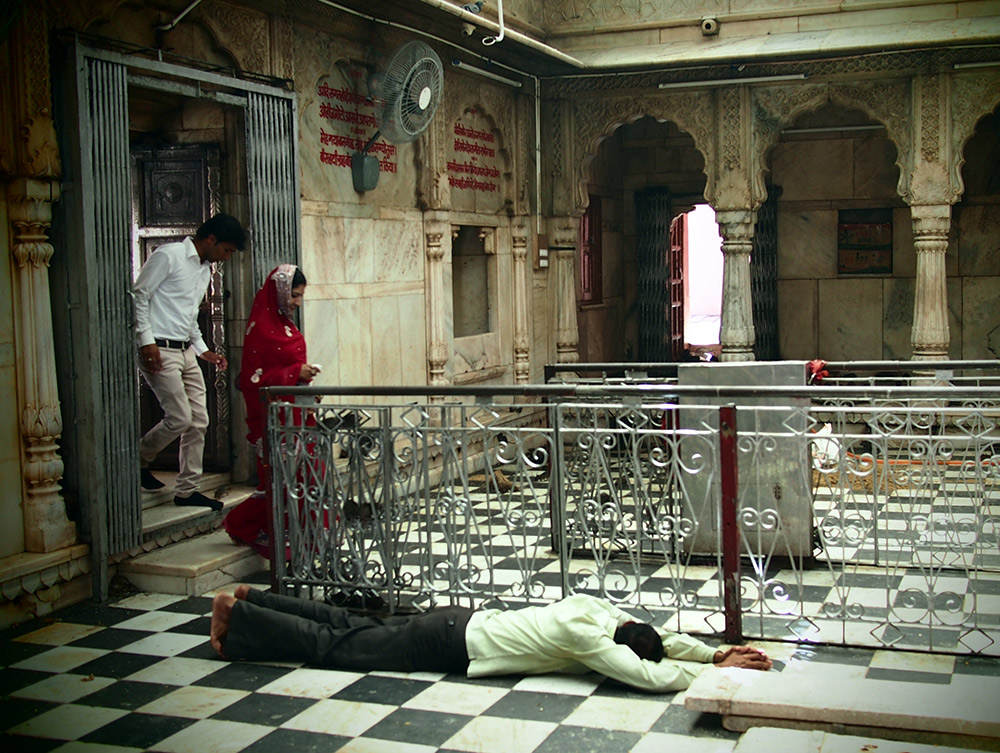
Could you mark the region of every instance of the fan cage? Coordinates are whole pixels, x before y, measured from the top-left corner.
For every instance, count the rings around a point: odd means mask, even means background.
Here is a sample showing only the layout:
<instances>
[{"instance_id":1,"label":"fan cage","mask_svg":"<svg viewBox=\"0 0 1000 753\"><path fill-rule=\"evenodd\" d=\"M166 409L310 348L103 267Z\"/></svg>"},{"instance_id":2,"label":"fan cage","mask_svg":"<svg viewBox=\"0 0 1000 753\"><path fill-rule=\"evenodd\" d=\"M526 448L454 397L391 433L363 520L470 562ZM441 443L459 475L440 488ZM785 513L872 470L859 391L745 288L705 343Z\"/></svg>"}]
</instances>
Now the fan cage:
<instances>
[{"instance_id":1,"label":"fan cage","mask_svg":"<svg viewBox=\"0 0 1000 753\"><path fill-rule=\"evenodd\" d=\"M394 54L385 71L380 91L381 107L376 111L377 125L383 136L392 143L403 143L415 140L428 126L440 102L443 88L443 72L440 60L432 48L422 42L414 41L405 44ZM421 106L421 95L427 99L426 105Z\"/></svg>"}]
</instances>

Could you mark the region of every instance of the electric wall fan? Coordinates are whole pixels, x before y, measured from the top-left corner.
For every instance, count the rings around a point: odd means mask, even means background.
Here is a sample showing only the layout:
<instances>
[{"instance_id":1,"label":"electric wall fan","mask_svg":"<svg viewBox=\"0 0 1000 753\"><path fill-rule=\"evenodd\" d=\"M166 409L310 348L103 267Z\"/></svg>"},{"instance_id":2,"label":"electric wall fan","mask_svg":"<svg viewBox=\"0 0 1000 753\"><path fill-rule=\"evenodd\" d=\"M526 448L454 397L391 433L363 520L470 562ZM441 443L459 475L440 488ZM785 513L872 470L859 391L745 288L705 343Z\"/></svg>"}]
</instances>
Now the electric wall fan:
<instances>
[{"instance_id":1,"label":"electric wall fan","mask_svg":"<svg viewBox=\"0 0 1000 753\"><path fill-rule=\"evenodd\" d=\"M431 47L421 41L411 41L398 48L392 55L384 70L378 74L372 95L375 108L376 131L368 141L362 151L353 155L351 161L353 183L356 192L372 191L377 185L380 171L379 160L368 152L380 136L394 144L413 142L428 126L440 102L443 88L443 71L440 59Z\"/></svg>"}]
</instances>

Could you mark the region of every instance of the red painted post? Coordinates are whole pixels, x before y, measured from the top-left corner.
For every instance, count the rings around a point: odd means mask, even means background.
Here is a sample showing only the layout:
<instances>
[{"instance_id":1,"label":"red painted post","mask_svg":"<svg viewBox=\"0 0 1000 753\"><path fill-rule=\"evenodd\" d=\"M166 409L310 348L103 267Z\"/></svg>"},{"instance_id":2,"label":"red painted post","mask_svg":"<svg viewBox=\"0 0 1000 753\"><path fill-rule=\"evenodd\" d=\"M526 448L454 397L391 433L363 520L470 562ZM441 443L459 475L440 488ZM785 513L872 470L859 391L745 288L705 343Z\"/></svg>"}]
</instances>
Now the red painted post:
<instances>
[{"instance_id":1,"label":"red painted post","mask_svg":"<svg viewBox=\"0 0 1000 753\"><path fill-rule=\"evenodd\" d=\"M725 625L724 640L732 645L743 641L742 628L740 576L740 538L737 514L738 495L737 444L736 408L733 404L719 407L721 493L723 590Z\"/></svg>"}]
</instances>

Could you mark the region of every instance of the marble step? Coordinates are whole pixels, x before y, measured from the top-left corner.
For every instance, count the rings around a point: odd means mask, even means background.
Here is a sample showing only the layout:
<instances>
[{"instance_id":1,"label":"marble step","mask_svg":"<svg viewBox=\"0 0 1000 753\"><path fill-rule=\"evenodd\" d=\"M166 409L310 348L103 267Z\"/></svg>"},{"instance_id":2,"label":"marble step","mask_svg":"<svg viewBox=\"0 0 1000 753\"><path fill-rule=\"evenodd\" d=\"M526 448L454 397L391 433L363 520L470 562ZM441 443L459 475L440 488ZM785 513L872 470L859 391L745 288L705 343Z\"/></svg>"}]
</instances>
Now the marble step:
<instances>
[{"instance_id":1,"label":"marble step","mask_svg":"<svg viewBox=\"0 0 1000 753\"><path fill-rule=\"evenodd\" d=\"M192 595L201 595L233 581L267 569L269 563L249 548L235 545L224 531L218 530L172 544L119 563L116 570L136 587L146 592Z\"/></svg>"},{"instance_id":2,"label":"marble step","mask_svg":"<svg viewBox=\"0 0 1000 753\"><path fill-rule=\"evenodd\" d=\"M141 503L144 510L167 504L172 504L177 473L176 471L166 471L154 470L153 474L159 480L164 483L164 487L155 491L142 490L141 495ZM200 491L212 497L211 491L226 486L230 483L231 478L229 473L218 473L206 472L201 477Z\"/></svg>"},{"instance_id":3,"label":"marble step","mask_svg":"<svg viewBox=\"0 0 1000 753\"><path fill-rule=\"evenodd\" d=\"M791 662L781 671L764 672L733 668L707 668L685 693L685 706L690 710L720 714L725 729L742 732L758 726L781 727L802 730L832 731L841 734L883 737L890 740L1000 751L1000 677L953 673L948 684L873 679L834 672L824 663Z\"/></svg>"},{"instance_id":4,"label":"marble step","mask_svg":"<svg viewBox=\"0 0 1000 753\"><path fill-rule=\"evenodd\" d=\"M768 727L754 727L742 735L732 753L775 753L782 751L801 753L975 753L973 749L908 742L892 741L873 736L842 735L813 730L797 730Z\"/></svg>"},{"instance_id":5,"label":"marble step","mask_svg":"<svg viewBox=\"0 0 1000 753\"><path fill-rule=\"evenodd\" d=\"M203 532L217 527L228 512L247 498L255 490L250 486L228 485L228 475L211 474L202 485L202 493L223 503L223 509L217 512L208 508L178 506L173 503L172 482L163 490L151 494L143 491L144 505L142 516L143 541L148 542L173 536L176 540L184 533ZM157 496L156 505L146 505L146 496Z\"/></svg>"}]
</instances>

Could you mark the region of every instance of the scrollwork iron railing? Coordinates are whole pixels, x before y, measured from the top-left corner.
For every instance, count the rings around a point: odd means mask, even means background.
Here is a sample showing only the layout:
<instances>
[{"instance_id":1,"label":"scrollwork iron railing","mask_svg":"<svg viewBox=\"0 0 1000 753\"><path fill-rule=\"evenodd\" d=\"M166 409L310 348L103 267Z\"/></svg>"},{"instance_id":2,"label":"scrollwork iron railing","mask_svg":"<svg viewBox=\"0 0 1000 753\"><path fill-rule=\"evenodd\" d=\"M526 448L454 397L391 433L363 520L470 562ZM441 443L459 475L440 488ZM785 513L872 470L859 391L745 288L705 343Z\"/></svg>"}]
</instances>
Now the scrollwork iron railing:
<instances>
[{"instance_id":1,"label":"scrollwork iron railing","mask_svg":"<svg viewBox=\"0 0 1000 753\"><path fill-rule=\"evenodd\" d=\"M439 603L514 605L552 601L577 591L597 594L673 630L728 634L737 602L743 637L1000 655L1000 389L993 387L682 388L671 384L560 385L556 386L435 389L413 388L287 389L268 406L268 434L274 529L279 532L272 561L275 586L362 608L391 611L426 608ZM725 557L720 430L720 397L735 404L735 433L734 556ZM745 405L740 399L763 395L774 405ZM726 582L737 583L733 605L726 610ZM329 396L344 402L336 405L314 399Z\"/></svg>"}]
</instances>

